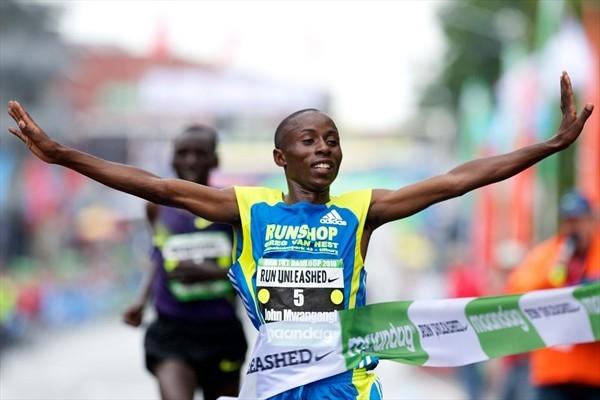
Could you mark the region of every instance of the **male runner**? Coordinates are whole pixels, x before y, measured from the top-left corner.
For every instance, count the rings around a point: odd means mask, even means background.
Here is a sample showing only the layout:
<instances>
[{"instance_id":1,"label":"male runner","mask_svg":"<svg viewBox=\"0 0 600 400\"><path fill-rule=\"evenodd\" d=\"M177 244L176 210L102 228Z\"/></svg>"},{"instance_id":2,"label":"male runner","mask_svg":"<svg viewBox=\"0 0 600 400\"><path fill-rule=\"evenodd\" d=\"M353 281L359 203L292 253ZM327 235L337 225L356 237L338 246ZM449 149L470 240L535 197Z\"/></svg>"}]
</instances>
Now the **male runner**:
<instances>
[{"instance_id":1,"label":"male runner","mask_svg":"<svg viewBox=\"0 0 600 400\"><path fill-rule=\"evenodd\" d=\"M502 155L474 160L461 165L448 172L396 190L369 189L353 192L337 197L330 196L329 188L336 177L342 160L339 132L332 119L322 112L310 109L297 112L284 119L275 132L274 162L284 169L288 187L287 195L272 189L239 187L218 189L177 179L163 179L140 169L103 160L62 145L50 139L17 102L9 101L9 113L18 125L18 129L10 128L10 132L19 137L37 157L44 161L68 167L110 187L141 197L156 203L183 208L205 219L233 224L236 238L236 254L230 274L254 325L287 317L300 320L328 320L336 309L360 307L365 304L365 272L363 264L371 234L379 226L411 215L435 203L461 195L472 190L510 177L570 145L577 139L593 109L590 103L577 117L570 78L564 72L561 77L561 107L563 118L557 134L550 139ZM277 399L306 399L325 398L352 399L381 398L375 376L363 367L276 395Z\"/></svg>"},{"instance_id":2,"label":"male runner","mask_svg":"<svg viewBox=\"0 0 600 400\"><path fill-rule=\"evenodd\" d=\"M146 366L157 378L162 399L173 400L192 400L197 387L202 387L205 400L215 399L222 395L234 396L238 394L240 373L247 347L242 327L235 311L233 288L227 279L227 273L231 264L232 238L231 225L212 223L184 210L147 203L147 216L153 232L154 246L152 257L153 266L150 278L146 280L139 300L124 313L124 321L133 326L140 326L144 308L151 294L158 317L149 327L145 337ZM218 165L216 131L208 126L192 125L187 128L175 139L172 160L172 166L178 178L208 186L210 171Z\"/></svg>"}]
</instances>

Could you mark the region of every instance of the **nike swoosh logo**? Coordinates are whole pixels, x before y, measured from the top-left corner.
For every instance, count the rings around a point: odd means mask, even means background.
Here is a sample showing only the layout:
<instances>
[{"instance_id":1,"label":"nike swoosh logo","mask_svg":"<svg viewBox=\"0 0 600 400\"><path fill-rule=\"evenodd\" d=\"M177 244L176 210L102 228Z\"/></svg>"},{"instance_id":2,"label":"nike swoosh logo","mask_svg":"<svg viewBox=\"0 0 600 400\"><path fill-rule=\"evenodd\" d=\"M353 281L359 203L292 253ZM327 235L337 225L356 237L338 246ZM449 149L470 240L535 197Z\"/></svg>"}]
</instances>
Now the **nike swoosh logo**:
<instances>
[{"instance_id":1,"label":"nike swoosh logo","mask_svg":"<svg viewBox=\"0 0 600 400\"><path fill-rule=\"evenodd\" d=\"M339 279L339 277L335 277L337 278L328 278L328 283L334 282L335 281Z\"/></svg>"},{"instance_id":2,"label":"nike swoosh logo","mask_svg":"<svg viewBox=\"0 0 600 400\"><path fill-rule=\"evenodd\" d=\"M315 362L317 362L326 357L335 351L336 350L333 350L329 352L322 355L316 355L315 358Z\"/></svg>"}]
</instances>

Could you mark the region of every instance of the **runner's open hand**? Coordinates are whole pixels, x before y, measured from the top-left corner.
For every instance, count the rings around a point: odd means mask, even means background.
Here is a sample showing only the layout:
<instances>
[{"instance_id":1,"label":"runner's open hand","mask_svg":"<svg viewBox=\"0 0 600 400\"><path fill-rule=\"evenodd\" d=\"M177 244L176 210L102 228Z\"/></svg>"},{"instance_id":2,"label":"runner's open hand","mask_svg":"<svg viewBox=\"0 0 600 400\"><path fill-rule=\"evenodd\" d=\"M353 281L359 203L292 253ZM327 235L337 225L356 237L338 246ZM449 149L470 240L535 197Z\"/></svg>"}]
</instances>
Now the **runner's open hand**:
<instances>
[{"instance_id":1,"label":"runner's open hand","mask_svg":"<svg viewBox=\"0 0 600 400\"><path fill-rule=\"evenodd\" d=\"M8 101L8 113L17 124L17 128L8 128L9 132L16 136L23 141L35 156L48 163L56 163L56 154L59 147L58 143L50 139L40 127L35 122L22 106L16 101Z\"/></svg>"},{"instance_id":2,"label":"runner's open hand","mask_svg":"<svg viewBox=\"0 0 600 400\"><path fill-rule=\"evenodd\" d=\"M593 109L593 104L586 104L586 105L578 117L575 105L574 96L570 78L567 72L563 72L561 78L561 110L563 115L561 124L558 132L555 137L561 147L567 147L577 139L583 128L586 121L592 113Z\"/></svg>"}]
</instances>

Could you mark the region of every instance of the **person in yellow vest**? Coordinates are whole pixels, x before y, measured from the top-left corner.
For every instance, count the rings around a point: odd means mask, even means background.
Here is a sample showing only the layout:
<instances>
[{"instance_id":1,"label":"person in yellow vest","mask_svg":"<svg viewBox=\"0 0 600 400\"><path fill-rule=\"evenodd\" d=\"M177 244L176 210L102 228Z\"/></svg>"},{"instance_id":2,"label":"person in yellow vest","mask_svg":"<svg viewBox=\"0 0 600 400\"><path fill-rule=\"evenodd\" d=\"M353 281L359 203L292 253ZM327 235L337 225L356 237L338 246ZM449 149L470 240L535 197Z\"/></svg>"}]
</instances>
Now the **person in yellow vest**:
<instances>
[{"instance_id":1,"label":"person in yellow vest","mask_svg":"<svg viewBox=\"0 0 600 400\"><path fill-rule=\"evenodd\" d=\"M563 196L560 203L560 221L559 232L554 236L534 247L510 276L508 283L509 290L513 292L522 292L540 289L554 288L575 285L600 279L600 230L594 216L589 200L580 193L573 191ZM538 350L531 353L530 378L536 392L536 399L555 399L559 400L576 399L586 400L600 399L600 343L596 342Z\"/></svg>"}]
</instances>

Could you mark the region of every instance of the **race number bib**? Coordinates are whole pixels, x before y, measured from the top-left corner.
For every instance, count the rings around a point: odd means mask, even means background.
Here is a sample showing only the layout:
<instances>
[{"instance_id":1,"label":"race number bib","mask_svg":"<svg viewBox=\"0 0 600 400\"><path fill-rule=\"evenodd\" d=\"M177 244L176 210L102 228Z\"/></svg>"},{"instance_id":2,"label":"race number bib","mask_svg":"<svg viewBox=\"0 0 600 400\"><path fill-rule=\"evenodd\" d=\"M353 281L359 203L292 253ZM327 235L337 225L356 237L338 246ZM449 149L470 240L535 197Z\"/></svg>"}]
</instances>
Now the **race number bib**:
<instances>
[{"instance_id":1,"label":"race number bib","mask_svg":"<svg viewBox=\"0 0 600 400\"><path fill-rule=\"evenodd\" d=\"M224 256L230 256L231 252L231 243L227 235L223 232L197 232L193 233L181 234L170 236L165 242L162 249L163 258L168 261L173 260L177 261L192 260L197 263L200 263L207 259L217 259Z\"/></svg>"},{"instance_id":2,"label":"race number bib","mask_svg":"<svg viewBox=\"0 0 600 400\"><path fill-rule=\"evenodd\" d=\"M166 241L161 249L164 260L165 270L170 271L176 268L180 261L191 260L198 264L208 261L212 261L220 267L225 268L230 267L231 257L231 243L229 237L223 232L195 232L170 236ZM212 300L224 297L232 293L233 288L227 279L205 282L185 283L175 280L169 280L169 288L174 297L180 301Z\"/></svg>"},{"instance_id":3,"label":"race number bib","mask_svg":"<svg viewBox=\"0 0 600 400\"><path fill-rule=\"evenodd\" d=\"M260 259L258 264L256 281L258 301L261 312L266 322L281 321L330 322L335 321L337 317L336 310L343 310L344 296L344 287L343 264L342 260L322 259L305 259L301 260L279 259Z\"/></svg>"}]
</instances>

